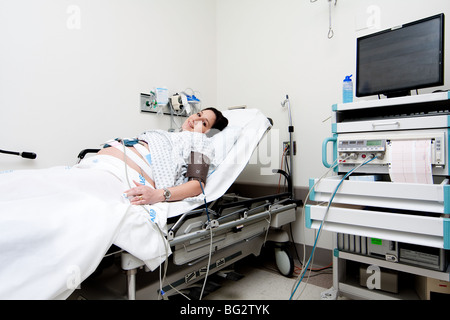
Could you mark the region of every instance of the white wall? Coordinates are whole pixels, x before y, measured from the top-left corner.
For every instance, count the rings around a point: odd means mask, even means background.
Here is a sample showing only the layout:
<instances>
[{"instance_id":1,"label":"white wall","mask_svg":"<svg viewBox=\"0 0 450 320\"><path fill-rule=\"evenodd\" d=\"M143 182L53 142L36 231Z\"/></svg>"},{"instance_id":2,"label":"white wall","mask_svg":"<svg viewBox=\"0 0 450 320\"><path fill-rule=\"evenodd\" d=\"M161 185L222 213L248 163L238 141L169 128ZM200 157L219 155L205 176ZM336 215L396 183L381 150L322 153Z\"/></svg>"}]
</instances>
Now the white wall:
<instances>
[{"instance_id":1,"label":"white wall","mask_svg":"<svg viewBox=\"0 0 450 320\"><path fill-rule=\"evenodd\" d=\"M37 0L0 0L0 149L37 152L38 158L34 161L27 160L12 156L0 155L0 170L19 168L40 168L52 166L73 164L79 151L84 148L96 147L105 140L116 137L133 136L149 128L168 128L170 123L168 118L139 112L139 96L141 92L149 92L153 87L167 86L172 93L189 88L199 91L205 105L216 104L216 32L215 1L207 0Z\"/></svg>"},{"instance_id":2,"label":"white wall","mask_svg":"<svg viewBox=\"0 0 450 320\"><path fill-rule=\"evenodd\" d=\"M356 72L356 38L374 32L443 12L446 14L446 43L449 44L450 24L450 6L448 0L338 0L336 6L332 5L332 25L335 37L328 39L329 19L329 1L319 0L313 3L308 0L218 0L217 9L218 31L218 105L233 105L246 104L260 109L276 123L272 132L276 137L269 137L265 144L272 144L278 140L279 152L274 151L271 161L274 167L278 167L282 141L288 141L288 113L279 105L287 93L290 97L295 129L298 153L294 161L294 186L299 187L308 187L308 178L321 177L326 170L322 163L322 141L331 135L331 123L326 120L331 114L331 105L342 102L342 82L345 76ZM242 183L278 184L278 176L260 175L260 166L250 164L239 178ZM294 229L295 241L312 244L315 236L314 231L304 229L303 217L299 217ZM319 246L331 248L331 236L324 233ZM446 63L445 89L449 89L448 78L450 63ZM450 50L447 44L446 61L450 62ZM438 88L420 90L421 94Z\"/></svg>"}]
</instances>

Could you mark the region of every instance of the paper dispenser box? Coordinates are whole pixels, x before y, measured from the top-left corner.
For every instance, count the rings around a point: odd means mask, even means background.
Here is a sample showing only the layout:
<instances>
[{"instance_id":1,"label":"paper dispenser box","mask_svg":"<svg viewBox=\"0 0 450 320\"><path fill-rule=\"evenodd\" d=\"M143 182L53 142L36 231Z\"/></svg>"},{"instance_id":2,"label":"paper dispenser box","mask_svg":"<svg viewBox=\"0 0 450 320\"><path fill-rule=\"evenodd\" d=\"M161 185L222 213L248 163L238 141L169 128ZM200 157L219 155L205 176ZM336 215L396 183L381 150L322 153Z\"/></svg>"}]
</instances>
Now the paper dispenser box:
<instances>
[{"instance_id":1,"label":"paper dispenser box","mask_svg":"<svg viewBox=\"0 0 450 320\"><path fill-rule=\"evenodd\" d=\"M430 300L432 293L449 294L448 298L450 299L450 282L422 276L415 276L415 288L417 293L422 300Z\"/></svg>"}]
</instances>

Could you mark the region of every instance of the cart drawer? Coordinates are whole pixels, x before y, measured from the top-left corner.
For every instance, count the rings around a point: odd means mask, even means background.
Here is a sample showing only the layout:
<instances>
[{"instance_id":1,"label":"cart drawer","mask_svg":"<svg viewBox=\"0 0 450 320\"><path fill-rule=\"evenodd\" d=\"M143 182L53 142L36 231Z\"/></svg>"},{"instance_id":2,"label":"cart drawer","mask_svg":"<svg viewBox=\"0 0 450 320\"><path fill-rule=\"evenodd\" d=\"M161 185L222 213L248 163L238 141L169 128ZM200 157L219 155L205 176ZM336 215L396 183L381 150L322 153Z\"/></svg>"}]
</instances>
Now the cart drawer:
<instances>
[{"instance_id":1,"label":"cart drawer","mask_svg":"<svg viewBox=\"0 0 450 320\"><path fill-rule=\"evenodd\" d=\"M446 218L434 217L386 212L334 207L330 207L327 213L327 207L314 205L307 205L305 208L305 225L311 229L319 229L322 221L325 220L322 229L333 232L350 234L396 241L446 249L450 249L450 219Z\"/></svg>"},{"instance_id":2,"label":"cart drawer","mask_svg":"<svg viewBox=\"0 0 450 320\"><path fill-rule=\"evenodd\" d=\"M429 184L397 183L378 181L356 181L346 180L341 185L332 202L337 203L399 209L406 210L421 211L444 214L450 214L450 185L446 184ZM323 179L316 185L310 195L310 200L315 201L329 201L343 177L341 176L335 176L329 178ZM310 179L310 190L318 180L319 179Z\"/></svg>"}]
</instances>

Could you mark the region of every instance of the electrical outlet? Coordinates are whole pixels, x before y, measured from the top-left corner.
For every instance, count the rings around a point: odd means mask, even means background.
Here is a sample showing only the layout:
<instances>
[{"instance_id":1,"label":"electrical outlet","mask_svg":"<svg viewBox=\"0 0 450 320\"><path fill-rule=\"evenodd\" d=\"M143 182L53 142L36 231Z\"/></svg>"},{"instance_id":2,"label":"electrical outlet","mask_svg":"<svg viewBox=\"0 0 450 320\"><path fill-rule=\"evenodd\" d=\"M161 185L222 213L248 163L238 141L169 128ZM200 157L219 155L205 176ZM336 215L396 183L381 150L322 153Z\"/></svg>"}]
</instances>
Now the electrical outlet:
<instances>
[{"instance_id":1,"label":"electrical outlet","mask_svg":"<svg viewBox=\"0 0 450 320\"><path fill-rule=\"evenodd\" d=\"M290 155L290 142L283 142L283 152L285 152L285 155Z\"/></svg>"},{"instance_id":2,"label":"electrical outlet","mask_svg":"<svg viewBox=\"0 0 450 320\"><path fill-rule=\"evenodd\" d=\"M283 153L286 149L286 151L285 155L288 156L290 155L291 150L291 146L289 141L285 142L283 142ZM294 140L293 145L293 154L295 157L296 153L296 143Z\"/></svg>"}]
</instances>

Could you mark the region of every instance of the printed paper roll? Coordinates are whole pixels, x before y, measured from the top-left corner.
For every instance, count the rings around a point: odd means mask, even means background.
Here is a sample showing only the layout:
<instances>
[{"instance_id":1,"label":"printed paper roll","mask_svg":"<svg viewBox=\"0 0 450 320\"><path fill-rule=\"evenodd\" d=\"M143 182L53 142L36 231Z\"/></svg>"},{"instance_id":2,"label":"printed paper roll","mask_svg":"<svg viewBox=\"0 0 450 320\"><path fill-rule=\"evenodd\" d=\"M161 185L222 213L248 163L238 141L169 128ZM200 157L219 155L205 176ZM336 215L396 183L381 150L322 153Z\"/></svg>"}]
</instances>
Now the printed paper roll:
<instances>
[{"instance_id":1,"label":"printed paper roll","mask_svg":"<svg viewBox=\"0 0 450 320\"><path fill-rule=\"evenodd\" d=\"M397 140L399 141L392 140L390 148L390 165L389 170L391 181L396 182L420 183L427 184L432 184L433 182L431 160L431 140Z\"/></svg>"}]
</instances>

